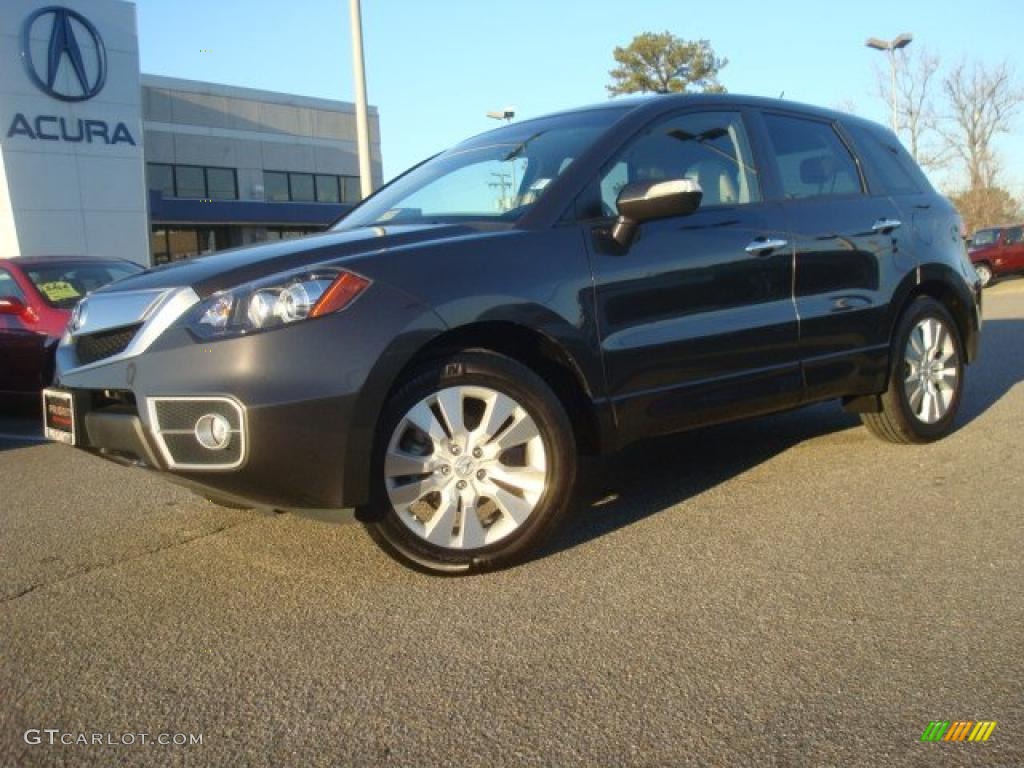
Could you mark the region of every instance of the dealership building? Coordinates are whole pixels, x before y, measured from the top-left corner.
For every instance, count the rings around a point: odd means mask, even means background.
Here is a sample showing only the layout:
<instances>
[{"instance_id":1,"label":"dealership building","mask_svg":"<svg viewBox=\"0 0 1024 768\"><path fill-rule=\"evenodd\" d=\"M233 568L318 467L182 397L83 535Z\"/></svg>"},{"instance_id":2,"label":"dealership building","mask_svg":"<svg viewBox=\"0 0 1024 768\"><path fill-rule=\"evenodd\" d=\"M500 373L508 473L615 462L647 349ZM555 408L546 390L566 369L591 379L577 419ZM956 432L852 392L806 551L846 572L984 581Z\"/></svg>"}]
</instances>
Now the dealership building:
<instances>
[{"instance_id":1,"label":"dealership building","mask_svg":"<svg viewBox=\"0 0 1024 768\"><path fill-rule=\"evenodd\" d=\"M323 230L361 197L354 105L349 103L140 73L135 4L116 0L5 0L0 3L0 256L81 254L122 257L146 264L164 263L245 244L292 237ZM369 108L373 186L382 183L378 113Z\"/></svg>"}]
</instances>

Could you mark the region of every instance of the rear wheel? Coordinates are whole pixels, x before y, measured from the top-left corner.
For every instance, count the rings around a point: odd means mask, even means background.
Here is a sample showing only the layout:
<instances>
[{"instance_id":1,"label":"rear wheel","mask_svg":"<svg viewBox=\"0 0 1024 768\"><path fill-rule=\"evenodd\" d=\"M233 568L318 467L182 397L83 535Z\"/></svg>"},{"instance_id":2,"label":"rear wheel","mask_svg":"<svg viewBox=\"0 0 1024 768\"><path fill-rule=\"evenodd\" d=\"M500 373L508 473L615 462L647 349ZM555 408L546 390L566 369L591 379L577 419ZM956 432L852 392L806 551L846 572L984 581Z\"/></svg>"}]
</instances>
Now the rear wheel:
<instances>
[{"instance_id":1,"label":"rear wheel","mask_svg":"<svg viewBox=\"0 0 1024 768\"><path fill-rule=\"evenodd\" d=\"M983 288L988 286L992 280L993 274L991 267L986 263L975 264L975 270Z\"/></svg>"},{"instance_id":2,"label":"rear wheel","mask_svg":"<svg viewBox=\"0 0 1024 768\"><path fill-rule=\"evenodd\" d=\"M956 323L943 305L928 297L920 297L914 301L901 318L893 344L891 371L888 390L881 396L882 408L880 413L862 414L862 420L872 433L885 440L898 443L922 443L936 440L952 432L954 420L960 404L964 383L964 365L963 346Z\"/></svg>"},{"instance_id":3,"label":"rear wheel","mask_svg":"<svg viewBox=\"0 0 1024 768\"><path fill-rule=\"evenodd\" d=\"M370 530L389 551L430 571L454 573L503 566L527 557L553 529L568 504L575 475L576 459L572 429L562 405L542 379L523 365L496 353L465 352L425 368L389 401L378 438L378 454L375 461L377 518Z\"/></svg>"}]
</instances>

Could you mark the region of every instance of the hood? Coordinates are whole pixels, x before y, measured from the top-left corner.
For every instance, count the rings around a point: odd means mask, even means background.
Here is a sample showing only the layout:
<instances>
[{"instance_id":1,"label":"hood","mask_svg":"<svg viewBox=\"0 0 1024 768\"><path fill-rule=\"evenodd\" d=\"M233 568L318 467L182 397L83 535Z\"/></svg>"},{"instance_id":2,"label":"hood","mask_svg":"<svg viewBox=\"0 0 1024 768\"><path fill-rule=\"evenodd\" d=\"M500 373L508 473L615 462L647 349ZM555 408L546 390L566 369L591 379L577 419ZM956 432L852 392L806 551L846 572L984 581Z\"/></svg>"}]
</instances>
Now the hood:
<instances>
[{"instance_id":1,"label":"hood","mask_svg":"<svg viewBox=\"0 0 1024 768\"><path fill-rule=\"evenodd\" d=\"M267 243L224 251L216 254L160 266L122 280L96 293L116 292L191 286L202 299L216 292L279 273L306 266L383 252L400 247L464 237L479 233L479 228L462 225L438 225L426 224L364 228L349 231L329 232L292 240Z\"/></svg>"}]
</instances>

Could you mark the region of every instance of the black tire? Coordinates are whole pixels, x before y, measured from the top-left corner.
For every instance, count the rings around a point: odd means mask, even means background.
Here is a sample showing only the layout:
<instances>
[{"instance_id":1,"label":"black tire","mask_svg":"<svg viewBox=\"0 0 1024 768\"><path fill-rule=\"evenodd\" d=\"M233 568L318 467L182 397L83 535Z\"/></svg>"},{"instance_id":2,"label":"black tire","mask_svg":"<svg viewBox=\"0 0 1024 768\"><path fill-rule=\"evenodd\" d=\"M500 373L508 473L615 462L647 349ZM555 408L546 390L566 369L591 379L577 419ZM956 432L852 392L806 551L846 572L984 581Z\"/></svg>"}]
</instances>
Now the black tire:
<instances>
[{"instance_id":1,"label":"black tire","mask_svg":"<svg viewBox=\"0 0 1024 768\"><path fill-rule=\"evenodd\" d=\"M389 399L380 422L374 451L372 491L368 528L374 539L390 554L427 572L454 575L505 567L528 558L553 531L566 512L571 499L576 475L577 457L573 430L562 404L545 382L529 368L505 356L485 350L468 350L423 366ZM545 487L528 517L511 533L489 545L472 549L459 549L437 546L413 532L402 520L389 499L385 479L384 459L391 437L407 413L425 398L448 387L473 385L491 389L512 398L528 413L537 427L542 439L547 462Z\"/></svg>"},{"instance_id":2,"label":"black tire","mask_svg":"<svg viewBox=\"0 0 1024 768\"><path fill-rule=\"evenodd\" d=\"M965 381L965 364L964 349L958 326L944 305L929 297L924 296L914 299L904 312L897 326L893 341L887 392L881 395L882 412L861 414L861 419L870 432L880 439L899 444L926 443L940 439L952 431L962 397ZM934 423L928 423L915 414L904 386L907 370L905 358L909 338L914 329L921 321L929 318L939 321L950 335L956 354L956 385L946 413Z\"/></svg>"}]
</instances>

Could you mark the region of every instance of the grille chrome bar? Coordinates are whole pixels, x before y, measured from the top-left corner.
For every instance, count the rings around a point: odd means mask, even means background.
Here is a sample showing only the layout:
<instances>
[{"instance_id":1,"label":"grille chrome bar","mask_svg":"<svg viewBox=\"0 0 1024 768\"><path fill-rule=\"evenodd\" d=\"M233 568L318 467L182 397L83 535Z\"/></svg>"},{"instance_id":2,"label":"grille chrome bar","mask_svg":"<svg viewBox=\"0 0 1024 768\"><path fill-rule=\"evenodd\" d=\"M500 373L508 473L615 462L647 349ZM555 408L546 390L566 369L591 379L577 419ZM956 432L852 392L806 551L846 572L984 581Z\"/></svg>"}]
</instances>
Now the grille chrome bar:
<instances>
[{"instance_id":1,"label":"grille chrome bar","mask_svg":"<svg viewBox=\"0 0 1024 768\"><path fill-rule=\"evenodd\" d=\"M70 329L64 334L57 351L57 365L59 374L71 374L137 356L143 352L179 318L200 300L192 287L181 287L155 291L101 292L88 296L81 312L81 324L73 333ZM116 354L90 362L80 359L75 350L75 341L84 336L129 325L138 325L138 330L128 344Z\"/></svg>"}]
</instances>

